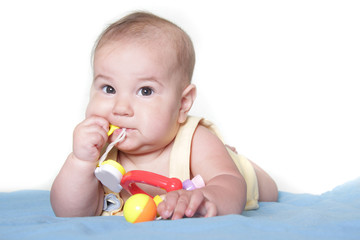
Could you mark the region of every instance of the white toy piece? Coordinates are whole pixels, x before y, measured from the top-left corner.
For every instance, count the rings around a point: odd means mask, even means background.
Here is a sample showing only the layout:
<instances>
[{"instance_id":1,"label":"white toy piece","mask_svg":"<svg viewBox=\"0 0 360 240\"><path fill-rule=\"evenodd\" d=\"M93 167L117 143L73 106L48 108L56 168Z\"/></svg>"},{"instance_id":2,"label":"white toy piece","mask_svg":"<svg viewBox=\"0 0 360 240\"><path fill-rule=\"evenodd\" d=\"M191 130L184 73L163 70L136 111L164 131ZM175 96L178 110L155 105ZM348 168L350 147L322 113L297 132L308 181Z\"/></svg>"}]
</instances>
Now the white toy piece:
<instances>
[{"instance_id":1,"label":"white toy piece","mask_svg":"<svg viewBox=\"0 0 360 240\"><path fill-rule=\"evenodd\" d=\"M115 141L109 144L105 152L99 160L98 166L95 170L95 175L101 183L112 191L117 193L122 190L120 183L122 178L125 173L125 169L119 163L114 160L109 159L109 160L104 161L111 149L119 142L123 141L126 136L126 130L124 127L121 132L118 136ZM108 133L109 137L118 127L110 125L110 129Z\"/></svg>"},{"instance_id":2,"label":"white toy piece","mask_svg":"<svg viewBox=\"0 0 360 240\"><path fill-rule=\"evenodd\" d=\"M102 162L100 166L95 169L95 175L101 183L112 191L116 193L119 193L122 189L121 185L120 184L122 178L125 173L125 170L120 164L113 160L107 160L103 162Z\"/></svg>"}]
</instances>

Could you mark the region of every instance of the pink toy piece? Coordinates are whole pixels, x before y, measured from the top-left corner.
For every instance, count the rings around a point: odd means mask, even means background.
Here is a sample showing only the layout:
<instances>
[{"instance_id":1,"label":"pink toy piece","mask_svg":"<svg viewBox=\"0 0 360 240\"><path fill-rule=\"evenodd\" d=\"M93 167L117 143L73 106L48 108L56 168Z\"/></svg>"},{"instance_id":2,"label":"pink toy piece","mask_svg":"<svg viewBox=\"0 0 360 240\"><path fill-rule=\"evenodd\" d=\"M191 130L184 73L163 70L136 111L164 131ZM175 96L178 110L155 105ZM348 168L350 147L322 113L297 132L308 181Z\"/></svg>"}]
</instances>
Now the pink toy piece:
<instances>
[{"instance_id":1,"label":"pink toy piece","mask_svg":"<svg viewBox=\"0 0 360 240\"><path fill-rule=\"evenodd\" d=\"M193 190L199 188L201 188L205 186L205 184L201 176L200 175L196 175L192 180L188 180L190 179L184 181L183 184L183 189L188 190Z\"/></svg>"},{"instance_id":2,"label":"pink toy piece","mask_svg":"<svg viewBox=\"0 0 360 240\"><path fill-rule=\"evenodd\" d=\"M201 188L205 186L204 180L203 179L200 175L196 175L191 181L193 182L196 188Z\"/></svg>"}]
</instances>

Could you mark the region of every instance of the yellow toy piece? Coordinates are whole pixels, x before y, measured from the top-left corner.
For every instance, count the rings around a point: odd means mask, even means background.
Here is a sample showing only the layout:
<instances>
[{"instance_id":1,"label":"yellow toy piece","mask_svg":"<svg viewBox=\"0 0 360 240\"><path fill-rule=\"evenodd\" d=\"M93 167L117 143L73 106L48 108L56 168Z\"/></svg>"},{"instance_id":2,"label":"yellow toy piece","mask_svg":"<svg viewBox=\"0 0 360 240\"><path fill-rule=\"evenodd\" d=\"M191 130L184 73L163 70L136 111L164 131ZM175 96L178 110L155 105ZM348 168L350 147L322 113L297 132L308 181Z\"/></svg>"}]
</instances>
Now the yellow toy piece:
<instances>
[{"instance_id":1,"label":"yellow toy piece","mask_svg":"<svg viewBox=\"0 0 360 240\"><path fill-rule=\"evenodd\" d=\"M157 195L153 198L153 199L157 207L163 200L163 198L161 196Z\"/></svg>"},{"instance_id":2,"label":"yellow toy piece","mask_svg":"<svg viewBox=\"0 0 360 240\"><path fill-rule=\"evenodd\" d=\"M110 160L105 160L105 161L101 163L101 165L105 165L106 164L110 165L114 167L119 171L120 171L122 175L125 175L126 172L122 165L117 162L113 160L109 159Z\"/></svg>"},{"instance_id":3,"label":"yellow toy piece","mask_svg":"<svg viewBox=\"0 0 360 240\"><path fill-rule=\"evenodd\" d=\"M113 126L115 125L110 124L109 128L110 128L108 132L108 136L110 136L116 129L120 129L119 128L118 126Z\"/></svg>"}]
</instances>

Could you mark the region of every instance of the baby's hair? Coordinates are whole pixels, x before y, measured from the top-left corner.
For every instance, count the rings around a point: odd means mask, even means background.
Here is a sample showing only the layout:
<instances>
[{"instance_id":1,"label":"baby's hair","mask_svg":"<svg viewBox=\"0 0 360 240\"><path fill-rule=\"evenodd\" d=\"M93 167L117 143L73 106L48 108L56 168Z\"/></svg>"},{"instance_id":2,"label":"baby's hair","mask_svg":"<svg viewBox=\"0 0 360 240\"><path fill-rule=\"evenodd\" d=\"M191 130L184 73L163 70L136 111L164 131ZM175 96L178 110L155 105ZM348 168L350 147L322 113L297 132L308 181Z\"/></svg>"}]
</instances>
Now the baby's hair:
<instances>
[{"instance_id":1,"label":"baby's hair","mask_svg":"<svg viewBox=\"0 0 360 240\"><path fill-rule=\"evenodd\" d=\"M108 26L99 37L94 46L94 53L104 45L110 41L117 41L121 39L127 39L144 42L156 42L159 44L170 43L176 52L177 58L177 63L179 64L179 68L183 73L186 78L186 81L190 83L191 81L195 63L195 53L192 41L186 32L172 22L147 12L135 12L122 18Z\"/></svg>"}]
</instances>

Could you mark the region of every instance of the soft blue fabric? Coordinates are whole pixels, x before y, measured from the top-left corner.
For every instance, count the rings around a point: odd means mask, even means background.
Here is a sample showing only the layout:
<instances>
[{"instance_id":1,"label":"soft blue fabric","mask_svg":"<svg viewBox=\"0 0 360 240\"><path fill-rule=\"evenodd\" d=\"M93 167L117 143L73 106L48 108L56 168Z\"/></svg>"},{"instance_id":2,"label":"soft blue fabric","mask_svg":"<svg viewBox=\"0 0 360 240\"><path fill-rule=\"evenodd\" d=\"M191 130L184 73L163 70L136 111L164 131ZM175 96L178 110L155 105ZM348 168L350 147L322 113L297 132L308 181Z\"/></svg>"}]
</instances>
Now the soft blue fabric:
<instances>
[{"instance_id":1,"label":"soft blue fabric","mask_svg":"<svg viewBox=\"0 0 360 240\"><path fill-rule=\"evenodd\" d=\"M75 218L58 218L54 216L49 201L49 191L20 191L8 193L0 193L0 239L10 240L15 239L32 239L36 240L47 239L74 239L78 240L85 239L130 239L235 239L324 239L328 240L335 239L360 239L360 178L339 186L333 190L320 195L296 194L281 192L277 203L260 203L260 209L246 212L242 215L232 215L208 218L185 219L174 221L164 220L133 224L127 223L123 217L97 217Z\"/></svg>"}]
</instances>

